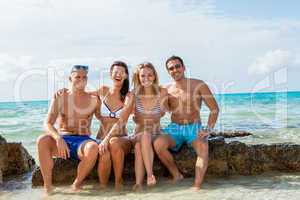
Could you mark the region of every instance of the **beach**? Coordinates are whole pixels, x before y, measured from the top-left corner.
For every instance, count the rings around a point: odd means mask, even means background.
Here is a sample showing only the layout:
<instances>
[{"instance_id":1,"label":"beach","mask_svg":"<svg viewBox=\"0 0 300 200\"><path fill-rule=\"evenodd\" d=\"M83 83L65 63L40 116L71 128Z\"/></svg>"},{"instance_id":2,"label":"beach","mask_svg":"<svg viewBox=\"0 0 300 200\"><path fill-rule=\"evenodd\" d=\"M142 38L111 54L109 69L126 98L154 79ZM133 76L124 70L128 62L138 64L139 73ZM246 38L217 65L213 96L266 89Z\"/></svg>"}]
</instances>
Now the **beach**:
<instances>
[{"instance_id":1,"label":"beach","mask_svg":"<svg viewBox=\"0 0 300 200\"><path fill-rule=\"evenodd\" d=\"M160 180L158 186L146 190L141 193L136 194L131 191L132 183L126 182L124 190L120 193L115 193L112 186L108 191L99 190L97 183L87 183L82 192L75 194L70 191L69 186L58 186L55 194L47 199L152 199L156 198L163 199L242 199L300 199L300 174L296 173L278 173L274 172L257 176L238 176L226 178L210 178L205 180L202 191L196 192L192 191L188 188L192 185L192 179L186 179L176 185L171 185L166 179ZM236 140L249 144L263 144L284 143L286 142L300 144L300 92L280 92L276 93L252 93L230 94L221 94L215 95L221 110L216 129L220 131L233 130L250 131L253 135L245 138L238 138L226 139L228 142ZM37 162L37 154L35 144L35 140L43 131L43 121L46 115L49 101L32 101L30 102L4 102L0 103L0 134L7 139L8 142L21 142ZM0 199L40 199L43 195L42 187L34 188L31 187L31 174L27 174L21 177L12 179L5 182L0 190ZM202 113L202 123L206 124L208 113L207 107L203 106ZM95 137L99 124L95 119L92 125L93 137ZM165 126L170 122L169 115L166 115L162 120L162 126ZM133 126L132 119L128 124L129 132L132 132Z\"/></svg>"}]
</instances>

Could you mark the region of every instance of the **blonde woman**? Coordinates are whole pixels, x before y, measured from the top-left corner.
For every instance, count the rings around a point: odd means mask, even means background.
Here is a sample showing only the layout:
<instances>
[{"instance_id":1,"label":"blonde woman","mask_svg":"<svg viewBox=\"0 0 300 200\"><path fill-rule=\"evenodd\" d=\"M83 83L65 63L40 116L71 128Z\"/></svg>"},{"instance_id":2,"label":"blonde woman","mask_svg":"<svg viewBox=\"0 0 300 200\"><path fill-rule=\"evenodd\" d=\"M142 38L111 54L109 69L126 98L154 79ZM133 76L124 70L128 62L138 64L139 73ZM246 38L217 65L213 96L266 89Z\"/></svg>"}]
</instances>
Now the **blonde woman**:
<instances>
[{"instance_id":1,"label":"blonde woman","mask_svg":"<svg viewBox=\"0 0 300 200\"><path fill-rule=\"evenodd\" d=\"M161 134L160 118L163 116L167 108L168 101L167 90L159 85L158 75L153 65L148 61L137 66L133 75L133 80L134 88L126 102L125 102L123 110L118 121L110 131L109 135L117 135L121 131L120 127L127 123L128 118L131 113L133 113L133 118L136 124L134 132L133 141L135 145L135 167L136 183L133 188L135 190L141 190L143 183L146 168L147 176L147 185L151 186L156 184L156 179L153 173L153 166L154 154L152 142L155 137Z\"/></svg>"}]
</instances>

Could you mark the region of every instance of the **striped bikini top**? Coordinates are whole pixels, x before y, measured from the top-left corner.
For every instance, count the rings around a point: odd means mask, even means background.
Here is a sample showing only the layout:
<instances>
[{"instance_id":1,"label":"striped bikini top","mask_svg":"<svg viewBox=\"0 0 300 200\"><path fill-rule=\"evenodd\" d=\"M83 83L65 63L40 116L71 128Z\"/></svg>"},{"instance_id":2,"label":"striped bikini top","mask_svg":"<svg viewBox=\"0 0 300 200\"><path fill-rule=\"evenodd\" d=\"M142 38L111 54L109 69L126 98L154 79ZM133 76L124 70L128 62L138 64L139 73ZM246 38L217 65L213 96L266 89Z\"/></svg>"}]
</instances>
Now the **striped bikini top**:
<instances>
[{"instance_id":1,"label":"striped bikini top","mask_svg":"<svg viewBox=\"0 0 300 200\"><path fill-rule=\"evenodd\" d=\"M142 104L140 97L137 96L136 98L136 102L135 109L136 114L148 115L152 115L156 116L156 115L160 117L161 112L160 101L158 99L156 100L157 102L155 106L149 110L145 109L143 105Z\"/></svg>"}]
</instances>

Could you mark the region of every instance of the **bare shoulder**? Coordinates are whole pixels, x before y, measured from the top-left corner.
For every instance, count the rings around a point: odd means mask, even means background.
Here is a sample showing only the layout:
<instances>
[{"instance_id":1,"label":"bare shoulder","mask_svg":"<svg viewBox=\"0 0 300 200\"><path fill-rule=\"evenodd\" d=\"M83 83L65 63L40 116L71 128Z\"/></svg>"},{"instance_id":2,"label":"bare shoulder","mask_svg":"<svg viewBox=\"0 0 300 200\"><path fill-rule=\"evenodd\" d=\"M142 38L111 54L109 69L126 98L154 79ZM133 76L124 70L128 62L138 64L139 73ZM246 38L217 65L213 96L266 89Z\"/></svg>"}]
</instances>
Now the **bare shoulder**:
<instances>
[{"instance_id":1,"label":"bare shoulder","mask_svg":"<svg viewBox=\"0 0 300 200\"><path fill-rule=\"evenodd\" d=\"M53 98L54 99L59 99L63 97L68 95L69 90L66 88L61 88L63 89L59 89L54 93Z\"/></svg>"},{"instance_id":2,"label":"bare shoulder","mask_svg":"<svg viewBox=\"0 0 300 200\"><path fill-rule=\"evenodd\" d=\"M134 96L134 92L130 91L127 92L129 93L127 93L125 98L128 99L133 99L135 95Z\"/></svg>"},{"instance_id":3,"label":"bare shoulder","mask_svg":"<svg viewBox=\"0 0 300 200\"><path fill-rule=\"evenodd\" d=\"M97 96L92 94L88 94L90 98L91 101L93 102L97 102L98 101L98 97Z\"/></svg>"},{"instance_id":4,"label":"bare shoulder","mask_svg":"<svg viewBox=\"0 0 300 200\"><path fill-rule=\"evenodd\" d=\"M124 105L126 107L131 107L134 103L135 99L135 95L134 92L130 91L129 91L126 96L125 98Z\"/></svg>"},{"instance_id":5,"label":"bare shoulder","mask_svg":"<svg viewBox=\"0 0 300 200\"><path fill-rule=\"evenodd\" d=\"M192 87L192 88L196 88L202 90L200 89L207 88L208 87L206 83L202 80L198 79L189 79L190 83Z\"/></svg>"},{"instance_id":6,"label":"bare shoulder","mask_svg":"<svg viewBox=\"0 0 300 200\"><path fill-rule=\"evenodd\" d=\"M159 87L160 93L163 97L164 96L168 94L168 91L166 87L161 86Z\"/></svg>"},{"instance_id":7,"label":"bare shoulder","mask_svg":"<svg viewBox=\"0 0 300 200\"><path fill-rule=\"evenodd\" d=\"M189 82L193 85L203 85L206 83L204 81L199 79L198 79L193 78L189 79Z\"/></svg>"},{"instance_id":8,"label":"bare shoulder","mask_svg":"<svg viewBox=\"0 0 300 200\"><path fill-rule=\"evenodd\" d=\"M87 93L88 97L88 101L90 103L88 105L93 107L89 107L94 109L97 108L97 106L98 106L100 102L98 96L93 94Z\"/></svg>"}]
</instances>

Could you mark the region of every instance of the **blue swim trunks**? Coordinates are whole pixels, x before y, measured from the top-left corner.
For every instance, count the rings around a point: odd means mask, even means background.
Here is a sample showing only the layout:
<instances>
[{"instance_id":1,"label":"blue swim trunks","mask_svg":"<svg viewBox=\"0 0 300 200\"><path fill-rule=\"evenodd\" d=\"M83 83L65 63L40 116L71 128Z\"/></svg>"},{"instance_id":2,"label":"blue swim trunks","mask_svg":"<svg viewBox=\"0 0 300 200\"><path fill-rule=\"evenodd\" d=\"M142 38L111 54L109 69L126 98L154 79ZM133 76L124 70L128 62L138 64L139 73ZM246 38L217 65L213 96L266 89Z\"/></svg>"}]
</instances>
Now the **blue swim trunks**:
<instances>
[{"instance_id":1,"label":"blue swim trunks","mask_svg":"<svg viewBox=\"0 0 300 200\"><path fill-rule=\"evenodd\" d=\"M79 160L78 155L78 150L81 144L86 141L89 140L91 140L97 142L96 140L87 135L62 135L62 137L68 146L70 151L70 159L75 160Z\"/></svg>"},{"instance_id":2,"label":"blue swim trunks","mask_svg":"<svg viewBox=\"0 0 300 200\"><path fill-rule=\"evenodd\" d=\"M163 133L168 135L175 141L176 145L175 147L170 150L177 151L178 151L183 144L184 143L188 143L186 144L191 145L192 142L197 139L198 136L197 135L200 130L202 130L202 126L200 122L188 124L179 124L172 122L166 128L162 129Z\"/></svg>"}]
</instances>

